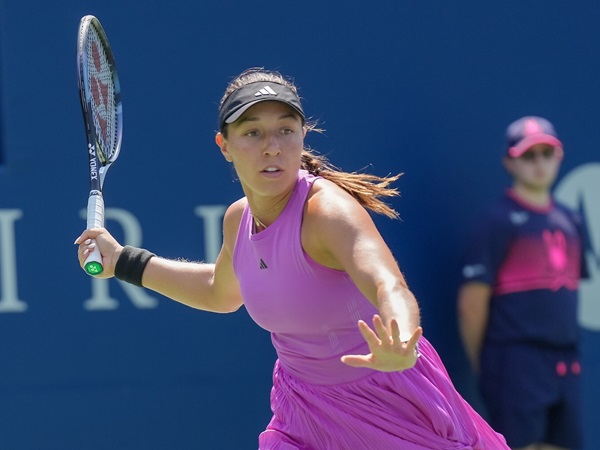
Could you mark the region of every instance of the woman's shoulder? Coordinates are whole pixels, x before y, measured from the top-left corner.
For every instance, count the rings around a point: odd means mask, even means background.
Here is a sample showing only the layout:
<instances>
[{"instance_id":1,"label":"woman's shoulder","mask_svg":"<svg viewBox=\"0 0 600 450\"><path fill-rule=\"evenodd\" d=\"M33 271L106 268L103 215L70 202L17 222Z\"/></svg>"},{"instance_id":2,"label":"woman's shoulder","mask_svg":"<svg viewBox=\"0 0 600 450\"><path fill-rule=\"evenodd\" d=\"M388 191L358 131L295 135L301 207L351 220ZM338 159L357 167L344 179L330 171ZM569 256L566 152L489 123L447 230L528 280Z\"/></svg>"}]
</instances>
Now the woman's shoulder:
<instances>
[{"instance_id":1,"label":"woman's shoulder","mask_svg":"<svg viewBox=\"0 0 600 450\"><path fill-rule=\"evenodd\" d=\"M245 209L248 203L246 197L243 197L231 204L227 209L224 215L223 222L223 231L225 239L229 236L234 237L237 233L242 216Z\"/></svg>"},{"instance_id":2,"label":"woman's shoulder","mask_svg":"<svg viewBox=\"0 0 600 450\"><path fill-rule=\"evenodd\" d=\"M352 195L330 180L323 179L319 179L314 182L307 200L304 213L305 231L312 231L321 236L327 236L327 231L335 233L342 230L363 226L365 220L370 221L370 217L367 211Z\"/></svg>"},{"instance_id":3,"label":"woman's shoulder","mask_svg":"<svg viewBox=\"0 0 600 450\"><path fill-rule=\"evenodd\" d=\"M244 210L248 203L247 199L246 197L242 197L230 205L227 209L225 213L225 217L226 219L228 215L237 215L241 216Z\"/></svg>"},{"instance_id":4,"label":"woman's shoulder","mask_svg":"<svg viewBox=\"0 0 600 450\"><path fill-rule=\"evenodd\" d=\"M311 258L320 264L338 270L343 270L343 265L334 254L333 248L339 249L354 242L367 234L371 235L377 231L367 210L349 193L333 182L325 179L317 179L314 184L309 194L308 202L306 202L302 228L302 244L305 251Z\"/></svg>"},{"instance_id":5,"label":"woman's shoulder","mask_svg":"<svg viewBox=\"0 0 600 450\"><path fill-rule=\"evenodd\" d=\"M347 197L352 198L349 193L332 181L325 178L318 178L314 180L314 181L309 192L308 197L310 199L314 197L318 199L323 200L334 199L342 197Z\"/></svg>"},{"instance_id":6,"label":"woman's shoulder","mask_svg":"<svg viewBox=\"0 0 600 450\"><path fill-rule=\"evenodd\" d=\"M355 198L342 188L333 182L323 178L318 178L313 184L309 192L307 199L307 206L309 211L312 210L324 213L343 212L351 210L354 207L362 207Z\"/></svg>"}]
</instances>

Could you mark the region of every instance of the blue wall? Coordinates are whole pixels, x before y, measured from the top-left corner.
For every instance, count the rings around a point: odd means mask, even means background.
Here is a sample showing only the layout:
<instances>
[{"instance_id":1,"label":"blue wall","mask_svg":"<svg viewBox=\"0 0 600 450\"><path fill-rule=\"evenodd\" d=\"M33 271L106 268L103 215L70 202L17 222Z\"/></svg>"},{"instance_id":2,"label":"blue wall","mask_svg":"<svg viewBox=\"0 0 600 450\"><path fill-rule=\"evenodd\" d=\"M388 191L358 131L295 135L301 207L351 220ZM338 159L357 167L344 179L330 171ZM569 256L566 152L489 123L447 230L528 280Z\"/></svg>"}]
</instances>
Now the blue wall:
<instances>
[{"instance_id":1,"label":"blue wall","mask_svg":"<svg viewBox=\"0 0 600 450\"><path fill-rule=\"evenodd\" d=\"M597 26L600 4L593 1L508 0L492 2L387 1L355 2L154 2L102 0L54 1L0 0L0 145L4 146L0 169L0 449L252 449L270 416L268 399L274 354L268 334L253 324L244 311L224 316L194 311L149 292L124 287L116 281L93 281L80 270L72 243L86 224L80 214L87 201L86 145L77 91L75 53L78 21L85 13L99 16L114 47L123 90L125 123L122 153L106 179L107 226L119 237L168 257L209 260L217 233L198 206L214 212L238 198L242 191L214 145L217 105L228 80L249 66L266 66L293 75L300 86L306 112L320 121L327 133L308 137L308 143L346 170L367 170L377 174L405 172L398 185L403 196L394 202L403 220L376 219L422 306L425 333L438 349L458 389L478 408L482 408L457 335L455 309L458 262L470 225L479 211L509 183L500 164L505 124L526 113L547 116L555 123L567 148L561 178L599 158L600 125L600 33ZM587 450L600 449L600 440L592 428L600 422L600 338L600 315L583 329ZM597 217L599 185L587 184L579 189L595 189L588 216ZM589 282L588 291L600 301L597 277Z\"/></svg>"}]
</instances>

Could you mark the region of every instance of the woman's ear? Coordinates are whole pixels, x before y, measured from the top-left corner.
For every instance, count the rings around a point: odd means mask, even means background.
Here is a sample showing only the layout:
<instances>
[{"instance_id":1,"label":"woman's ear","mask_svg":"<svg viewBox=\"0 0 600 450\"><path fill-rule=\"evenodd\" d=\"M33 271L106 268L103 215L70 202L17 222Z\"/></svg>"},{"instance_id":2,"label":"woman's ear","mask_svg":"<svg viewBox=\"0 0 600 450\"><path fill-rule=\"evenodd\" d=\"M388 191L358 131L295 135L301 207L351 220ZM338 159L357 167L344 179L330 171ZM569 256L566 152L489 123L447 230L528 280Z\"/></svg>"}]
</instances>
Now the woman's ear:
<instances>
[{"instance_id":1,"label":"woman's ear","mask_svg":"<svg viewBox=\"0 0 600 450\"><path fill-rule=\"evenodd\" d=\"M218 132L215 137L215 141L216 143L219 147L226 161L231 162L232 160L227 150L227 144L225 139L222 133Z\"/></svg>"}]
</instances>

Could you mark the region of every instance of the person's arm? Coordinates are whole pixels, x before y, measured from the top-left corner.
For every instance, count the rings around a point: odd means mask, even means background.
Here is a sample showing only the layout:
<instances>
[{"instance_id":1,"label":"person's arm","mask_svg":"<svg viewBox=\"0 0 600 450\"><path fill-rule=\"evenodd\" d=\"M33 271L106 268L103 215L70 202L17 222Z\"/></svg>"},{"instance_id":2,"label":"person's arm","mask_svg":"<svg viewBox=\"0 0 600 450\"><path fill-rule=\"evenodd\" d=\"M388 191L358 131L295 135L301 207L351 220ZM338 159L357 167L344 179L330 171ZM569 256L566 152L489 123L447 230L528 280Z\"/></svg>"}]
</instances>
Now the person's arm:
<instances>
[{"instance_id":1,"label":"person's arm","mask_svg":"<svg viewBox=\"0 0 600 450\"><path fill-rule=\"evenodd\" d=\"M479 373L480 361L480 355L488 322L491 292L491 287L487 284L479 282L469 282L462 285L458 294L458 309L459 329L462 341L468 358L474 373Z\"/></svg>"},{"instance_id":2,"label":"person's arm","mask_svg":"<svg viewBox=\"0 0 600 450\"><path fill-rule=\"evenodd\" d=\"M350 365L386 371L401 370L411 367L416 363L417 341L421 335L419 307L413 294L408 288L404 278L390 250L381 236L368 212L350 195L327 180L316 181L305 209L302 238L305 251L316 261L325 266L347 272L360 290L379 311L381 323L376 317L373 322L375 332L364 322L359 323L360 330L372 351L372 355L347 355L341 360Z\"/></svg>"},{"instance_id":3,"label":"person's arm","mask_svg":"<svg viewBox=\"0 0 600 450\"><path fill-rule=\"evenodd\" d=\"M143 286L181 303L196 309L220 313L226 313L236 311L242 305L242 301L238 283L233 271L231 253L224 245L215 264L181 261L155 257L150 260L144 272L142 280Z\"/></svg>"},{"instance_id":4,"label":"person's arm","mask_svg":"<svg viewBox=\"0 0 600 450\"><path fill-rule=\"evenodd\" d=\"M232 261L232 252L236 237L241 212L239 204L235 204L226 211L224 222L224 240L222 248L215 264L191 262L161 258L156 256L150 259L145 268L142 278L142 285L163 295L193 308L220 313L232 312L238 309L243 303L238 283L234 273ZM115 267L123 248L105 229L84 230L86 231L74 242L79 245L78 253L80 264L84 262L87 255L86 250L90 250L89 239L95 239L102 255L104 270L100 278L109 278L114 276Z\"/></svg>"}]
</instances>

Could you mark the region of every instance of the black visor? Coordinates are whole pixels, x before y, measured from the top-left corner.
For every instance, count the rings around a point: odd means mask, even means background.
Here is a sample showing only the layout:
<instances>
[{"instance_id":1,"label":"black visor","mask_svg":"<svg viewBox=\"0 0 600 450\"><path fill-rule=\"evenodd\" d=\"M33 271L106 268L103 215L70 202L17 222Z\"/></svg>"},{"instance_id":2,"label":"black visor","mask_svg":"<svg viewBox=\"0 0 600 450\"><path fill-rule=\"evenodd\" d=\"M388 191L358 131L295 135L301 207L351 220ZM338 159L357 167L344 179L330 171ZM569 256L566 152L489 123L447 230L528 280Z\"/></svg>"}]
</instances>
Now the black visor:
<instances>
[{"instance_id":1,"label":"black visor","mask_svg":"<svg viewBox=\"0 0 600 450\"><path fill-rule=\"evenodd\" d=\"M227 124L235 122L247 110L252 106L263 101L278 101L286 104L292 107L301 117L303 121L305 120L304 113L298 96L289 88L278 83L261 81L248 84L231 93L226 99L219 111L219 121L220 131Z\"/></svg>"}]
</instances>

